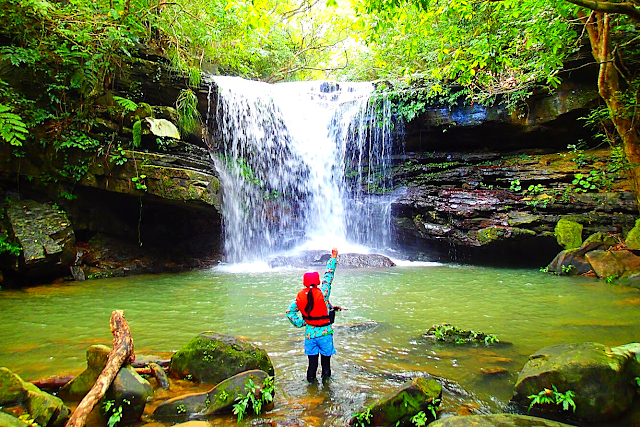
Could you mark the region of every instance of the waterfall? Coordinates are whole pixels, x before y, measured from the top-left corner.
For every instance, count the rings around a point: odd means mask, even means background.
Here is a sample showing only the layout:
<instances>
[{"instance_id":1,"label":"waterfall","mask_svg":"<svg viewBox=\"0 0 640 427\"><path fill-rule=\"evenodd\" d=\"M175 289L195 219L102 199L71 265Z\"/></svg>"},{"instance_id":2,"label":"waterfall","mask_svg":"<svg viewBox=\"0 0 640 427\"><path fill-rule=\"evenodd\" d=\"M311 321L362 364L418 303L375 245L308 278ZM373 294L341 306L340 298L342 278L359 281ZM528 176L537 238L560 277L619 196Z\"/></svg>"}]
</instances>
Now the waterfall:
<instances>
[{"instance_id":1,"label":"waterfall","mask_svg":"<svg viewBox=\"0 0 640 427\"><path fill-rule=\"evenodd\" d=\"M393 127L390 117L390 103L384 99L372 99L374 87L369 83L300 82L273 85L231 77L214 76L210 84L209 112L207 116L208 143L212 149L212 158L219 173L223 194L222 210L226 255L229 262L257 261L289 248L328 249L335 245L344 248L359 246L382 248L389 246L389 217L390 197L377 195L386 193L390 187L390 160Z\"/></svg>"}]
</instances>

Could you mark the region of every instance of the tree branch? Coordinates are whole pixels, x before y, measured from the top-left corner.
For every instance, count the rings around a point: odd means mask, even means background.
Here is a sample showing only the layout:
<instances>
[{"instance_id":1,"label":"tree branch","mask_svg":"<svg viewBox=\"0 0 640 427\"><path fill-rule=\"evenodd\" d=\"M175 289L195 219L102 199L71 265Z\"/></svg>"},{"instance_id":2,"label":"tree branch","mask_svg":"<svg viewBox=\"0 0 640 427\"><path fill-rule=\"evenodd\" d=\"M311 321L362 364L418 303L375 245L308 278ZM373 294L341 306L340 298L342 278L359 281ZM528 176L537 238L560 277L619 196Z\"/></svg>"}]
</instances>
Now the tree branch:
<instances>
[{"instance_id":1,"label":"tree branch","mask_svg":"<svg viewBox=\"0 0 640 427\"><path fill-rule=\"evenodd\" d=\"M640 8L635 1L620 2L593 0L565 0L570 3L596 11L610 13L624 14L636 21L640 21Z\"/></svg>"}]
</instances>

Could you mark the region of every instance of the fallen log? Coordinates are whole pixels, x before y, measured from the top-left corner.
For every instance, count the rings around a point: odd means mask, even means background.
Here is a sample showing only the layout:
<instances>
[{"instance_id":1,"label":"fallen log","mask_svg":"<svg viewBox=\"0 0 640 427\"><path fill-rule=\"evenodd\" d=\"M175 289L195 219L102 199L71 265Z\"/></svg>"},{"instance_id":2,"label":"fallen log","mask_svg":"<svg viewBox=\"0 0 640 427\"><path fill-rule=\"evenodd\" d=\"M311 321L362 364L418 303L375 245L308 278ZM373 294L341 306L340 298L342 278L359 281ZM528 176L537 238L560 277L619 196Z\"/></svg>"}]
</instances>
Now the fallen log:
<instances>
[{"instance_id":1,"label":"fallen log","mask_svg":"<svg viewBox=\"0 0 640 427\"><path fill-rule=\"evenodd\" d=\"M107 357L107 363L91 389L82 400L64 427L83 427L89 414L93 408L105 394L123 363L132 363L135 359L134 348L128 323L124 317L122 310L114 310L110 320L110 328L113 335L113 346Z\"/></svg>"},{"instance_id":2,"label":"fallen log","mask_svg":"<svg viewBox=\"0 0 640 427\"><path fill-rule=\"evenodd\" d=\"M42 390L51 390L58 389L62 387L75 378L75 376L54 376L46 378L28 381L33 384Z\"/></svg>"}]
</instances>

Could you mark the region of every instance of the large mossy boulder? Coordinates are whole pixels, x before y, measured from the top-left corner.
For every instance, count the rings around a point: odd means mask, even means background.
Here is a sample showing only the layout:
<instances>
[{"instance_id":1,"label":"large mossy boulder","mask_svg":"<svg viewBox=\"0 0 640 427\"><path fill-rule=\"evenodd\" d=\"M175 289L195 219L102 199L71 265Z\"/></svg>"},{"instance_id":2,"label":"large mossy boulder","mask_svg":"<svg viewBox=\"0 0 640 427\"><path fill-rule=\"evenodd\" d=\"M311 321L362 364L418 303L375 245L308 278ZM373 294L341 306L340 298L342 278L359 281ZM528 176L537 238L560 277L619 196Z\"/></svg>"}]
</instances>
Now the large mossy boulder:
<instances>
[{"instance_id":1,"label":"large mossy boulder","mask_svg":"<svg viewBox=\"0 0 640 427\"><path fill-rule=\"evenodd\" d=\"M274 366L265 350L247 341L230 335L220 334L213 332L203 332L193 339L184 347L173 355L169 370L170 375L177 378L184 378L199 382L216 384L241 372L252 370L263 370L273 377L274 373Z\"/></svg>"},{"instance_id":2,"label":"large mossy boulder","mask_svg":"<svg viewBox=\"0 0 640 427\"><path fill-rule=\"evenodd\" d=\"M478 427L567 427L570 425L541 418L522 415L510 414L493 414L491 415L483 415L457 416L435 421L429 424L430 427L467 427L471 426Z\"/></svg>"},{"instance_id":3,"label":"large mossy boulder","mask_svg":"<svg viewBox=\"0 0 640 427\"><path fill-rule=\"evenodd\" d=\"M637 388L634 378L640 374L640 343L634 343L612 348L596 343L578 343L548 346L532 354L520 373L515 385L512 401L523 407L528 407L531 400L528 396L535 395L545 389L552 389L554 385L558 391L563 393L569 390L574 391L575 413L563 413L561 407L554 405L547 405L539 409L540 413L552 414L556 416L568 415L579 420L592 422L616 419L631 407Z\"/></svg>"},{"instance_id":4,"label":"large mossy boulder","mask_svg":"<svg viewBox=\"0 0 640 427\"><path fill-rule=\"evenodd\" d=\"M64 425L69 416L70 412L69 408L65 406L62 400L43 391L34 385L24 381L18 376L6 368L0 368L0 407L19 407L24 411L28 413L33 420L41 426L56 427L60 427ZM5 426L1 422L0 425Z\"/></svg>"},{"instance_id":5,"label":"large mossy boulder","mask_svg":"<svg viewBox=\"0 0 640 427\"><path fill-rule=\"evenodd\" d=\"M572 249L580 247L582 243L582 237L583 225L565 218L561 218L557 224L554 231L558 244L565 249Z\"/></svg>"},{"instance_id":6,"label":"large mossy boulder","mask_svg":"<svg viewBox=\"0 0 640 427\"><path fill-rule=\"evenodd\" d=\"M216 414L231 413L233 405L238 397L245 395L250 391L246 384L251 380L261 390L266 380L269 376L266 372L259 370L251 370L236 375L221 382L208 392L192 394L181 396L168 400L157 407L153 414L154 419L163 421L178 422L189 419L198 418L208 418Z\"/></svg>"},{"instance_id":7,"label":"large mossy boulder","mask_svg":"<svg viewBox=\"0 0 640 427\"><path fill-rule=\"evenodd\" d=\"M410 425L410 419L421 411L425 413L432 422L432 417L430 408L435 408L439 405L442 394L442 385L434 379L427 379L419 377L405 383L400 389L380 399L363 410L361 414L369 413L370 417L368 425L379 426ZM356 415L350 420L349 425L354 426L359 424L358 416Z\"/></svg>"},{"instance_id":8,"label":"large mossy boulder","mask_svg":"<svg viewBox=\"0 0 640 427\"><path fill-rule=\"evenodd\" d=\"M640 219L637 219L634 227L630 230L625 239L626 247L631 250L640 250Z\"/></svg>"},{"instance_id":9,"label":"large mossy boulder","mask_svg":"<svg viewBox=\"0 0 640 427\"><path fill-rule=\"evenodd\" d=\"M145 407L147 400L153 396L153 389L149 382L142 378L130 364L122 366L106 393L102 401L112 401L111 410L117 410L122 406L122 414L121 423L131 423L140 419ZM86 351L87 367L81 374L61 388L59 395L66 400L75 401L81 400L89 391L106 365L108 355L110 348L104 345L92 345ZM105 412L101 404L102 415L107 418L112 414Z\"/></svg>"},{"instance_id":10,"label":"large mossy boulder","mask_svg":"<svg viewBox=\"0 0 640 427\"><path fill-rule=\"evenodd\" d=\"M29 427L29 425L23 421L11 415L4 413L0 411L0 426L5 427Z\"/></svg>"}]
</instances>

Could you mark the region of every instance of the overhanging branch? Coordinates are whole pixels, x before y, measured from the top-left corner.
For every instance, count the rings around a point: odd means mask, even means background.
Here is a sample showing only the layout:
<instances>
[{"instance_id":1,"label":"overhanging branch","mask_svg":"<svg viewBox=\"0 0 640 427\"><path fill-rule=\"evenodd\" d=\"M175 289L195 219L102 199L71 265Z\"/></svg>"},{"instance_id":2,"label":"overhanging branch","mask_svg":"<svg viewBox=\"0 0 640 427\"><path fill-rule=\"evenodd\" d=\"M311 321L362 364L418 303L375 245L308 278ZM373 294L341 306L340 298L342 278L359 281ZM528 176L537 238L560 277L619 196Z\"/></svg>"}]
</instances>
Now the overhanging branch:
<instances>
[{"instance_id":1,"label":"overhanging branch","mask_svg":"<svg viewBox=\"0 0 640 427\"><path fill-rule=\"evenodd\" d=\"M592 0L565 0L573 4L593 10L608 13L614 13L627 15L636 21L640 21L640 7L637 2L633 1L620 2Z\"/></svg>"}]
</instances>

